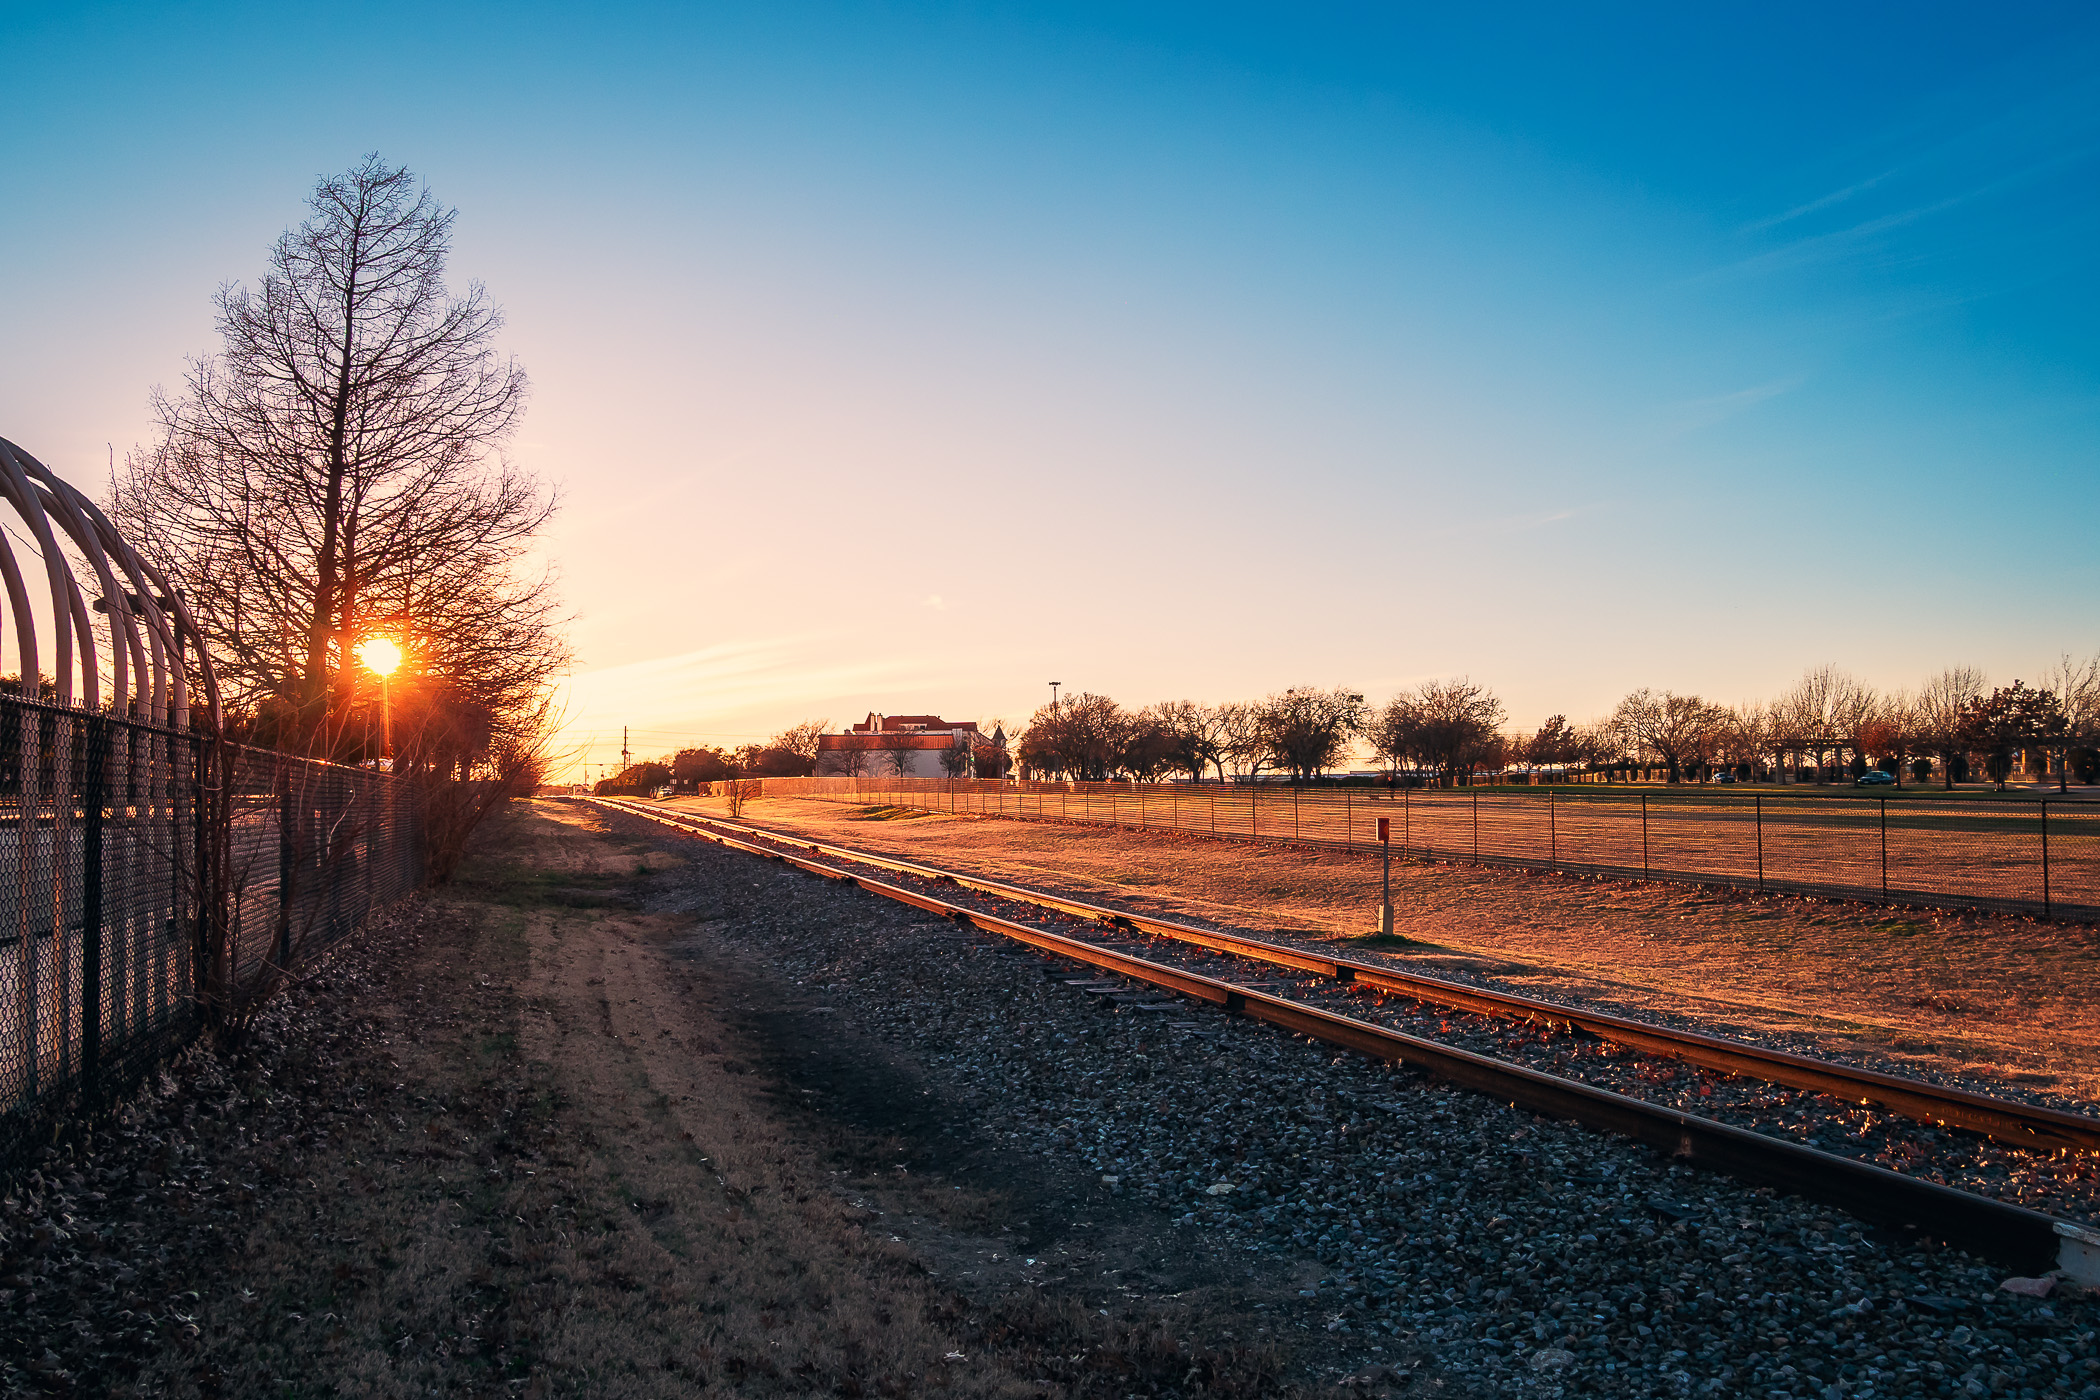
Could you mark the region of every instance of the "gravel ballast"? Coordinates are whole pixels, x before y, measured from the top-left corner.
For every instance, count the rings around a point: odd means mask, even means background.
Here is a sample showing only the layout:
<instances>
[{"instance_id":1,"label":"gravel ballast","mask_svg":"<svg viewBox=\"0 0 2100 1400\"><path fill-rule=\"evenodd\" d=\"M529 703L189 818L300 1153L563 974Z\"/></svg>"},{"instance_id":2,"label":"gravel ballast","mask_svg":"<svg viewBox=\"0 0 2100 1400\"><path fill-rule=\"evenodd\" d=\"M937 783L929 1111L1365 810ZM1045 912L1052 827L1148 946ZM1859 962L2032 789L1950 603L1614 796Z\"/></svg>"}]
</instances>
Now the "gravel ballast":
<instances>
[{"instance_id":1,"label":"gravel ballast","mask_svg":"<svg viewBox=\"0 0 2100 1400\"><path fill-rule=\"evenodd\" d=\"M1116 945L1163 964L1242 984L1399 1031L1522 1064L1641 1099L2073 1220L2100 1221L2100 1159L2084 1154L2018 1148L1971 1132L1941 1128L1827 1095L1699 1070L1676 1061L1645 1055L1564 1026L1459 1012L1399 994L1380 994L1251 959L1221 954L1163 936L1117 935ZM880 879L1070 937L1104 943L1098 924L1039 909L906 873L883 870ZM2008 1099L2085 1113L2091 1106L2022 1091L2022 1086L1987 1083L1961 1086ZM1346 947L1340 956L1376 962L1376 952ZM1336 956L1336 945L1295 944L1325 956ZM1817 1049L1796 1044L1774 1044L1797 1053ZM762 845L793 846L777 838L757 838ZM1584 1007L1625 1015L1623 1006ZM1263 941L1290 942L1262 930ZM1220 929L1245 936L1252 930Z\"/></svg>"},{"instance_id":2,"label":"gravel ballast","mask_svg":"<svg viewBox=\"0 0 2100 1400\"><path fill-rule=\"evenodd\" d=\"M617 829L650 834L692 864L654 879L652 902L666 912L702 907L702 891L733 880L774 914L711 920L703 937L765 964L868 1034L923 1062L930 1080L972 1109L981 1130L1016 1148L1086 1163L1107 1193L1148 1203L1187 1229L1212 1232L1261 1271L1318 1260L1317 1321L1344 1350L1385 1339L1429 1348L1443 1371L1488 1394L1885 1396L2002 1394L2100 1396L2094 1300L2064 1285L2038 1298L2004 1291L2000 1271L1952 1250L1891 1240L1834 1211L1673 1165L1632 1143L1549 1121L1276 1031L1132 988L1120 995L1094 974L865 894L676 834L635 817L607 814Z\"/></svg>"}]
</instances>

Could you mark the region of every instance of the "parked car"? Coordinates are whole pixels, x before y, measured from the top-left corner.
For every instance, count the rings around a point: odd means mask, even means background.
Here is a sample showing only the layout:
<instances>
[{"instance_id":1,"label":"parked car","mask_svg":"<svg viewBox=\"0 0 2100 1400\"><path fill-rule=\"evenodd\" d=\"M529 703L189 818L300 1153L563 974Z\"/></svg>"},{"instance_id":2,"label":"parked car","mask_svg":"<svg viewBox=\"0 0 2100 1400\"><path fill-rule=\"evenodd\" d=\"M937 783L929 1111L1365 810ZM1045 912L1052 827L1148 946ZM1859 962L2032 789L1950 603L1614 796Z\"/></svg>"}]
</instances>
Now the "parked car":
<instances>
[{"instance_id":1,"label":"parked car","mask_svg":"<svg viewBox=\"0 0 2100 1400\"><path fill-rule=\"evenodd\" d=\"M1893 774L1879 770L1871 770L1854 779L1854 786L1858 787L1895 784L1896 779Z\"/></svg>"}]
</instances>

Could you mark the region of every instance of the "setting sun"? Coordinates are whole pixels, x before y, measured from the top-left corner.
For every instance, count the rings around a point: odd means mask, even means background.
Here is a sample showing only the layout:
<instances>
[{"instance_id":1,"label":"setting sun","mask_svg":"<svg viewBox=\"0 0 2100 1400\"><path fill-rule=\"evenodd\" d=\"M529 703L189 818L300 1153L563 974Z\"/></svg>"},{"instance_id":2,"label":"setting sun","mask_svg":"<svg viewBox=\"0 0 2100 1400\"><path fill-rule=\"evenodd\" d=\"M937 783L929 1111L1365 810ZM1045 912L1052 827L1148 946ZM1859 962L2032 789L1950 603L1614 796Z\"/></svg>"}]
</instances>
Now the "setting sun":
<instances>
[{"instance_id":1,"label":"setting sun","mask_svg":"<svg viewBox=\"0 0 2100 1400\"><path fill-rule=\"evenodd\" d=\"M359 643L355 649L355 653L361 662L374 673L382 677L390 676L401 664L404 654L399 645L390 639L383 637L371 637Z\"/></svg>"}]
</instances>

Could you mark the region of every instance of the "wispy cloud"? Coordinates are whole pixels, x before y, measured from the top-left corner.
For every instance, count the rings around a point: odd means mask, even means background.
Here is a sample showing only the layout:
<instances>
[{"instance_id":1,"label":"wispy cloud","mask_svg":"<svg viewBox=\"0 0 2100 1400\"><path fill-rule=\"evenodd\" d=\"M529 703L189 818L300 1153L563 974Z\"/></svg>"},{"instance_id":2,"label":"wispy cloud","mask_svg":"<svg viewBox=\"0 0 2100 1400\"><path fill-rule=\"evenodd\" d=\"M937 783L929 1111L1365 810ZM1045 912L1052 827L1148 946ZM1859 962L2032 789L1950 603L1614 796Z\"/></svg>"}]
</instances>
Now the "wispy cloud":
<instances>
[{"instance_id":1,"label":"wispy cloud","mask_svg":"<svg viewBox=\"0 0 2100 1400\"><path fill-rule=\"evenodd\" d=\"M1806 381L1804 376L1796 375L1721 394L1673 403L1662 408L1657 416L1659 429L1664 437L1674 437L1714 426L1758 405L1791 391Z\"/></svg>"},{"instance_id":2,"label":"wispy cloud","mask_svg":"<svg viewBox=\"0 0 2100 1400\"><path fill-rule=\"evenodd\" d=\"M1448 524L1431 533L1431 537L1448 539L1471 538L1488 535L1500 536L1537 530L1577 518L1603 508L1602 502Z\"/></svg>"},{"instance_id":3,"label":"wispy cloud","mask_svg":"<svg viewBox=\"0 0 2100 1400\"><path fill-rule=\"evenodd\" d=\"M1809 232L1715 268L1692 281L1730 280L1838 260L1883 247L1912 227L1979 202L2000 199L2090 162L2100 153L2094 104L2100 85L2090 78L2004 98L1995 109L1963 121L1946 112L1941 120L1923 118L1883 134L1873 174L1843 181L1838 187L1741 226L1739 235L1749 240L1807 222L1812 228L1819 216L1874 197L1884 209L1845 222L1842 226Z\"/></svg>"},{"instance_id":4,"label":"wispy cloud","mask_svg":"<svg viewBox=\"0 0 2100 1400\"><path fill-rule=\"evenodd\" d=\"M1772 216L1752 222L1739 231L1745 235L1754 235L1835 206L1875 188L1904 168L1895 167Z\"/></svg>"},{"instance_id":5,"label":"wispy cloud","mask_svg":"<svg viewBox=\"0 0 2100 1400\"><path fill-rule=\"evenodd\" d=\"M1722 266L1692 279L1694 283L1727 280L1763 274L1843 257L1872 245L1896 230L1982 198L2019 178L2025 178L2012 175L1929 203L1867 219L1844 228L1809 235Z\"/></svg>"}]
</instances>

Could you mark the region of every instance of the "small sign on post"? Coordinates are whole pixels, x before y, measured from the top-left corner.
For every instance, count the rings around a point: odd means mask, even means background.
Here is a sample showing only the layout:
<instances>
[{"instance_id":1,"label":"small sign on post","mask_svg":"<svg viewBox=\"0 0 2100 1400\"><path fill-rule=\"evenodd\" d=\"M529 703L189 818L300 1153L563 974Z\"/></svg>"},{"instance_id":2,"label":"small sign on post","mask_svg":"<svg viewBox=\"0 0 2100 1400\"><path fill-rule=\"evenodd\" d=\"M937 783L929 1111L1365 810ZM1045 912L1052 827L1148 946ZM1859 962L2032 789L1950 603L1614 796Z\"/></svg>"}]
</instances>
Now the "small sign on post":
<instances>
[{"instance_id":1,"label":"small sign on post","mask_svg":"<svg viewBox=\"0 0 2100 1400\"><path fill-rule=\"evenodd\" d=\"M1393 911L1390 889L1390 818L1380 816L1377 820L1377 831L1382 857L1382 896L1379 919L1378 934L1390 937L1393 932Z\"/></svg>"}]
</instances>

